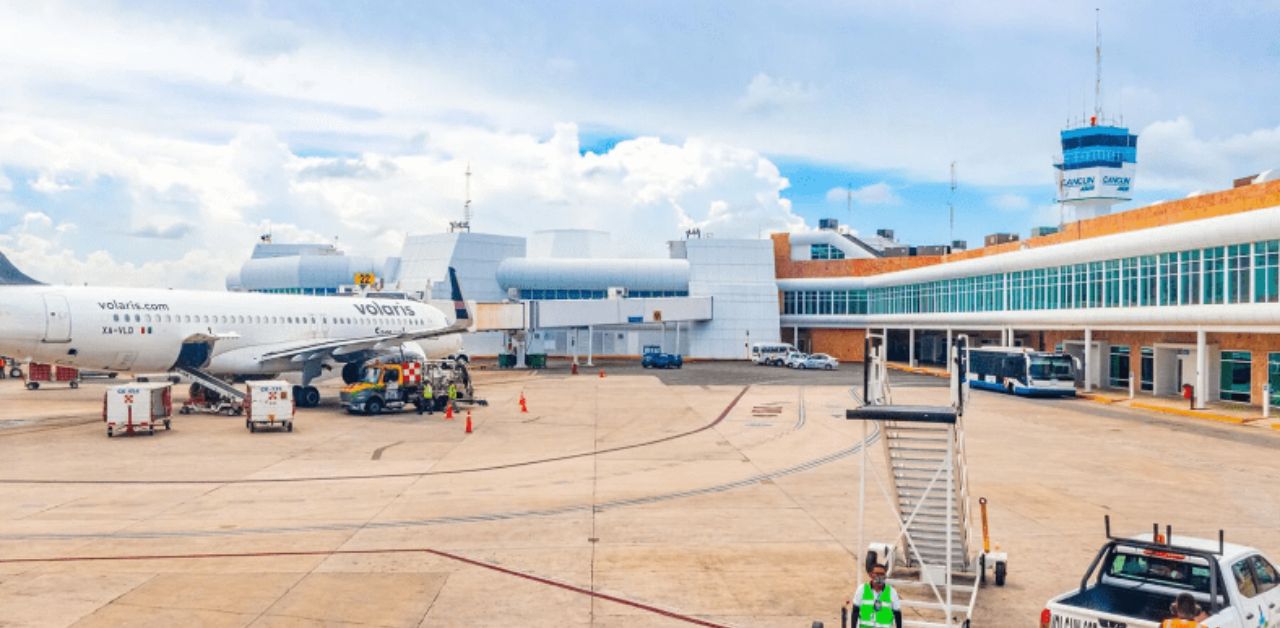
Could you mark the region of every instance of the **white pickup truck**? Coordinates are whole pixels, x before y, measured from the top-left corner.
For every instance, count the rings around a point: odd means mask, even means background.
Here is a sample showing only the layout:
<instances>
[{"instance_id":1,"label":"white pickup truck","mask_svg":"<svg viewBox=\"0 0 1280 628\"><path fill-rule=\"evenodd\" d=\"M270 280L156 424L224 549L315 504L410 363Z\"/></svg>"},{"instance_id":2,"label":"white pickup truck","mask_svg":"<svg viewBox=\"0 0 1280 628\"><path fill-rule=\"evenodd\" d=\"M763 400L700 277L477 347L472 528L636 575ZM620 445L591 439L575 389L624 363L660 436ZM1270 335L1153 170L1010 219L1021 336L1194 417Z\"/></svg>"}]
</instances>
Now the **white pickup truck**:
<instances>
[{"instance_id":1,"label":"white pickup truck","mask_svg":"<svg viewBox=\"0 0 1280 628\"><path fill-rule=\"evenodd\" d=\"M1081 581L1080 586L1049 601L1040 618L1040 628L1159 628L1163 620L1172 618L1170 606L1178 593L1191 593L1208 618L1200 621L1205 628L1280 628L1280 576L1274 563L1256 549L1223 542L1221 531L1217 540L1179 537L1174 544L1170 530L1167 538L1154 529L1152 534L1123 538L1112 537L1108 520L1108 542L1100 550Z\"/></svg>"}]
</instances>

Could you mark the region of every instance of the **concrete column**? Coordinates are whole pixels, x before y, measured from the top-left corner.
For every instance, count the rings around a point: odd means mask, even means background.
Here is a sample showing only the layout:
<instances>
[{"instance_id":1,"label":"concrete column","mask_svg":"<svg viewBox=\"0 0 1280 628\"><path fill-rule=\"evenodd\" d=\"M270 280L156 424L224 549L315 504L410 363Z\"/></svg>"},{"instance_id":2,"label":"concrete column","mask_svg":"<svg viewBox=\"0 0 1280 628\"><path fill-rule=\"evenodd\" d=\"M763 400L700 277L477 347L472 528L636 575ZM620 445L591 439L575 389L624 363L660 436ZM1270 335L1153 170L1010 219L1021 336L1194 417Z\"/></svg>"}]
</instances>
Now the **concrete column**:
<instances>
[{"instance_id":1,"label":"concrete column","mask_svg":"<svg viewBox=\"0 0 1280 628\"><path fill-rule=\"evenodd\" d=\"M1208 374L1209 368L1206 341L1206 332L1201 328L1196 335L1197 350L1196 359L1196 374L1194 394L1194 409L1202 409L1206 408L1206 399L1208 392Z\"/></svg>"},{"instance_id":2,"label":"concrete column","mask_svg":"<svg viewBox=\"0 0 1280 628\"><path fill-rule=\"evenodd\" d=\"M593 347L594 336L592 325L587 327L588 335L588 350L586 366L593 366L593 352L594 346Z\"/></svg>"},{"instance_id":3,"label":"concrete column","mask_svg":"<svg viewBox=\"0 0 1280 628\"><path fill-rule=\"evenodd\" d=\"M1092 392L1092 361L1091 357L1092 353L1092 330L1085 327L1084 334L1084 346L1083 361L1084 379L1084 392Z\"/></svg>"},{"instance_id":4,"label":"concrete column","mask_svg":"<svg viewBox=\"0 0 1280 628\"><path fill-rule=\"evenodd\" d=\"M675 326L675 348L673 353L677 354L681 354L680 341L680 323L676 321Z\"/></svg>"},{"instance_id":5,"label":"concrete column","mask_svg":"<svg viewBox=\"0 0 1280 628\"><path fill-rule=\"evenodd\" d=\"M908 331L908 365L913 368L916 367L915 340L915 328L910 328Z\"/></svg>"},{"instance_id":6,"label":"concrete column","mask_svg":"<svg viewBox=\"0 0 1280 628\"><path fill-rule=\"evenodd\" d=\"M948 328L946 330L946 348L945 355L946 369L948 373L951 373L953 369L952 351L953 337L952 329Z\"/></svg>"},{"instance_id":7,"label":"concrete column","mask_svg":"<svg viewBox=\"0 0 1280 628\"><path fill-rule=\"evenodd\" d=\"M572 335L570 341L572 348L572 364L577 365L578 363L578 352L579 328L572 328Z\"/></svg>"}]
</instances>

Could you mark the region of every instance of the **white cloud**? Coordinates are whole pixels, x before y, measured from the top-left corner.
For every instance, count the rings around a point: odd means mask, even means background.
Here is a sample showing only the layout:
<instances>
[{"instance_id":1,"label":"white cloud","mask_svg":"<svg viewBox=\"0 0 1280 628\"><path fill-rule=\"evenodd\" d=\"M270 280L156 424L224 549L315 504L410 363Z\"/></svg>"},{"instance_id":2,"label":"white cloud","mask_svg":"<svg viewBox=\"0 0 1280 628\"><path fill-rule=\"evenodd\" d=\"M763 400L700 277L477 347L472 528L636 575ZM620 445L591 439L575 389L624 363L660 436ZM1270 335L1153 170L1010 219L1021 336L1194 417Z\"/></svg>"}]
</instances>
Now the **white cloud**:
<instances>
[{"instance_id":1,"label":"white cloud","mask_svg":"<svg viewBox=\"0 0 1280 628\"><path fill-rule=\"evenodd\" d=\"M1010 193L1004 193L989 198L988 201L990 205L1004 212L1017 212L1025 210L1031 206L1030 201L1026 196Z\"/></svg>"},{"instance_id":2,"label":"white cloud","mask_svg":"<svg viewBox=\"0 0 1280 628\"><path fill-rule=\"evenodd\" d=\"M859 187L853 188L851 192L847 187L839 187L831 188L826 194L826 198L829 203L846 203L851 193L853 201L857 205L872 206L901 205L904 200L895 192L892 186L884 181Z\"/></svg>"},{"instance_id":3,"label":"white cloud","mask_svg":"<svg viewBox=\"0 0 1280 628\"><path fill-rule=\"evenodd\" d=\"M72 185L68 183L58 181L56 177L48 173L42 173L36 179L29 181L29 186L34 190L48 194L53 194L72 189Z\"/></svg>"},{"instance_id":4,"label":"white cloud","mask_svg":"<svg viewBox=\"0 0 1280 628\"><path fill-rule=\"evenodd\" d=\"M9 192L13 190L13 185L11 180L5 176L3 172L0 172L0 192Z\"/></svg>"},{"instance_id":5,"label":"white cloud","mask_svg":"<svg viewBox=\"0 0 1280 628\"><path fill-rule=\"evenodd\" d=\"M1143 129L1139 136L1138 185L1150 189L1199 190L1216 190L1229 187L1233 179L1280 166L1280 126L1211 139L1202 138L1189 118L1181 116L1175 119L1154 122Z\"/></svg>"},{"instance_id":6,"label":"white cloud","mask_svg":"<svg viewBox=\"0 0 1280 628\"><path fill-rule=\"evenodd\" d=\"M817 93L813 88L799 82L776 78L764 73L757 73L748 84L745 93L737 103L742 110L754 113L769 113L795 105L812 101Z\"/></svg>"}]
</instances>

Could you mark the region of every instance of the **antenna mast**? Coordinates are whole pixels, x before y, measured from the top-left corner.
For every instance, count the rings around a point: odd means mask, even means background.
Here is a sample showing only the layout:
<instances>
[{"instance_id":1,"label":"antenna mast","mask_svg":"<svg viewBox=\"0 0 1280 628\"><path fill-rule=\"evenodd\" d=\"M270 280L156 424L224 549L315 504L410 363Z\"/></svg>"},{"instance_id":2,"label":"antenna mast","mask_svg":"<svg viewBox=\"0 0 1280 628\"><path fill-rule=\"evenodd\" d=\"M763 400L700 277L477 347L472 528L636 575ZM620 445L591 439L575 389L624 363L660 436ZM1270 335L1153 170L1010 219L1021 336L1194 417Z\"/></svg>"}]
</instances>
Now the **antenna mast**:
<instances>
[{"instance_id":1,"label":"antenna mast","mask_svg":"<svg viewBox=\"0 0 1280 628\"><path fill-rule=\"evenodd\" d=\"M450 221L450 232L470 232L471 228L470 222L472 217L470 187L471 171L469 161L465 174L465 196L462 221Z\"/></svg>"},{"instance_id":2,"label":"antenna mast","mask_svg":"<svg viewBox=\"0 0 1280 628\"><path fill-rule=\"evenodd\" d=\"M1102 114L1101 92L1102 76L1102 54L1101 41L1100 18L1100 8L1095 8L1095 59L1096 65L1095 88L1095 106L1093 119L1095 123L1101 122Z\"/></svg>"},{"instance_id":3,"label":"antenna mast","mask_svg":"<svg viewBox=\"0 0 1280 628\"><path fill-rule=\"evenodd\" d=\"M853 185L850 181L847 185L847 212L851 221L852 209L852 201Z\"/></svg>"},{"instance_id":4,"label":"antenna mast","mask_svg":"<svg viewBox=\"0 0 1280 628\"><path fill-rule=\"evenodd\" d=\"M957 186L956 162L952 161L950 165L950 190L948 202L949 218L949 236L947 246L951 246L954 241L954 196Z\"/></svg>"}]
</instances>

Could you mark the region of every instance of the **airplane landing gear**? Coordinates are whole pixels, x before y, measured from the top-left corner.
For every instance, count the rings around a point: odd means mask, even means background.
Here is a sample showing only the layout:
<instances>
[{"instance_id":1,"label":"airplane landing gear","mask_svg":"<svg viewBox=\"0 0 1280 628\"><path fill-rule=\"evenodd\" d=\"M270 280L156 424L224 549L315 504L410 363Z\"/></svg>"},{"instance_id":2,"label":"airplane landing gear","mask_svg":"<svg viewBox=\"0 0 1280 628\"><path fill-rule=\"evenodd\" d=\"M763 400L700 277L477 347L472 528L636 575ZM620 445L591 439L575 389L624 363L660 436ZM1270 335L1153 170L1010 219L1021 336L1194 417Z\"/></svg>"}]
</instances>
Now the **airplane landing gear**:
<instances>
[{"instance_id":1,"label":"airplane landing gear","mask_svg":"<svg viewBox=\"0 0 1280 628\"><path fill-rule=\"evenodd\" d=\"M293 393L298 407L309 408L317 407L320 402L320 394L317 388L313 386L294 386Z\"/></svg>"}]
</instances>

